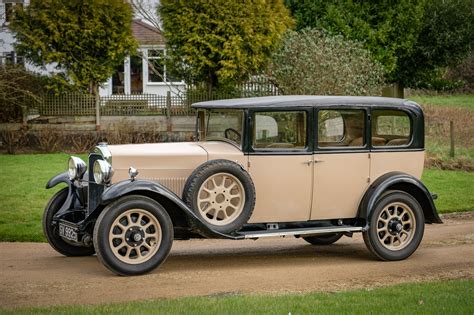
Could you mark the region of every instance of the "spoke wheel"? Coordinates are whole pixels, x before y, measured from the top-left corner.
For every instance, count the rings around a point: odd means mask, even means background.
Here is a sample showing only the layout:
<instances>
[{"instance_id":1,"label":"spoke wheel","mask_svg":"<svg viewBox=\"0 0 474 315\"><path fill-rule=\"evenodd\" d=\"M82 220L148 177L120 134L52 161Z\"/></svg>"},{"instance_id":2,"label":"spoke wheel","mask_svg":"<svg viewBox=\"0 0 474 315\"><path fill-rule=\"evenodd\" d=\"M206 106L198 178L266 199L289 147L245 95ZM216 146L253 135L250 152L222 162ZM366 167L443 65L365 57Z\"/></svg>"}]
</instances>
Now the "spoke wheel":
<instances>
[{"instance_id":1,"label":"spoke wheel","mask_svg":"<svg viewBox=\"0 0 474 315\"><path fill-rule=\"evenodd\" d=\"M120 275L137 275L147 273L161 265L169 255L174 237L172 221L164 207L153 199L139 195L129 195L121 198L108 205L100 214L94 226L93 242L97 252L98 259L111 271Z\"/></svg>"},{"instance_id":2,"label":"spoke wheel","mask_svg":"<svg viewBox=\"0 0 474 315\"><path fill-rule=\"evenodd\" d=\"M228 234L239 230L249 219L253 211L255 204L255 188L252 180L245 168L233 161L220 159L218 160L211 160L202 164L196 168L187 180L183 190L183 200L187 205L196 215L200 222L197 224L196 220L188 220L189 224L193 230L204 236L213 235L208 233L210 231Z\"/></svg>"},{"instance_id":3,"label":"spoke wheel","mask_svg":"<svg viewBox=\"0 0 474 315\"><path fill-rule=\"evenodd\" d=\"M395 190L384 193L378 200L375 206L369 216L369 226L367 230L363 232L364 241L367 247L374 255L383 260L389 260L393 261L405 259L411 255L418 247L423 237L424 231L424 216L422 208L416 199L411 195L405 192Z\"/></svg>"},{"instance_id":4,"label":"spoke wheel","mask_svg":"<svg viewBox=\"0 0 474 315\"><path fill-rule=\"evenodd\" d=\"M217 174L210 176L201 186L198 192L198 209L205 220L214 225L225 225L235 220L242 212L244 206L245 196L245 191L240 181L233 175L226 173L217 173Z\"/></svg>"},{"instance_id":5,"label":"spoke wheel","mask_svg":"<svg viewBox=\"0 0 474 315\"><path fill-rule=\"evenodd\" d=\"M404 203L398 202L388 204L381 212L377 220L377 233L380 243L389 250L399 250L405 248L412 240L416 230L415 219L414 213L410 207Z\"/></svg>"},{"instance_id":6,"label":"spoke wheel","mask_svg":"<svg viewBox=\"0 0 474 315\"><path fill-rule=\"evenodd\" d=\"M142 263L150 259L157 251L161 243L161 226L157 219L149 211L142 209L133 209L125 212L116 218L110 229L109 236L109 240L112 251L117 258L125 263L134 264Z\"/></svg>"}]
</instances>

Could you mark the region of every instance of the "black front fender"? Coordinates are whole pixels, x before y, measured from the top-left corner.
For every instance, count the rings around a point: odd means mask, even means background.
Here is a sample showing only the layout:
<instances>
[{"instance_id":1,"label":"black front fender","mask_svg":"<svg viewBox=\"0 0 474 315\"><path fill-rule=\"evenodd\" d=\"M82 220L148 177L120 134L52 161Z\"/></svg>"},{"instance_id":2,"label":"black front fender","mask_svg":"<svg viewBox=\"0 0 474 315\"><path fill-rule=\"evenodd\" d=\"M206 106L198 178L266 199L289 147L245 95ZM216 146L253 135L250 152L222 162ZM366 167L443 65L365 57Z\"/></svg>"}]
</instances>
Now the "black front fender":
<instances>
[{"instance_id":1,"label":"black front fender","mask_svg":"<svg viewBox=\"0 0 474 315\"><path fill-rule=\"evenodd\" d=\"M383 175L376 180L369 188L366 192L360 204L358 214L358 218L365 221L367 226L370 221L372 212L375 207L377 201L384 192L388 190L399 190L407 192L417 200L422 208L424 213L426 223L443 223L437 212L432 196L424 184L416 178L408 174L397 172L392 172Z\"/></svg>"},{"instance_id":2,"label":"black front fender","mask_svg":"<svg viewBox=\"0 0 474 315\"><path fill-rule=\"evenodd\" d=\"M181 199L175 194L167 188L157 182L145 180L124 180L106 188L101 196L101 205L107 205L123 196L134 194L141 195L145 192L149 195L153 196L157 199L165 198L177 208L202 231L208 236L208 235L219 238L229 238L234 239L237 237L218 232L208 227Z\"/></svg>"},{"instance_id":3,"label":"black front fender","mask_svg":"<svg viewBox=\"0 0 474 315\"><path fill-rule=\"evenodd\" d=\"M66 172L63 172L56 175L49 180L46 185L46 189L49 189L59 184L60 183L65 183L69 185L70 185L71 182L68 175L68 174L67 170Z\"/></svg>"}]
</instances>

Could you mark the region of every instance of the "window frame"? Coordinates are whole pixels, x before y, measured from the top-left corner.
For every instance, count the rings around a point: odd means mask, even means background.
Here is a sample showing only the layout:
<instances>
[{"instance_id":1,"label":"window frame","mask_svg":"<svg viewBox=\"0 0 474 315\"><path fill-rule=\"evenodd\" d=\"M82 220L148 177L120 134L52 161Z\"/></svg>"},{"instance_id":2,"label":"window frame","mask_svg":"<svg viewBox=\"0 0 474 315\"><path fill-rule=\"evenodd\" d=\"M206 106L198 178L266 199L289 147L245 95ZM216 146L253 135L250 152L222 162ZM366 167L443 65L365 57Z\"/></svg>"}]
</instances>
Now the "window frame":
<instances>
[{"instance_id":1,"label":"window frame","mask_svg":"<svg viewBox=\"0 0 474 315\"><path fill-rule=\"evenodd\" d=\"M296 107L274 108L270 107L266 108L250 109L247 113L247 125L245 126L247 135L245 143L244 151L249 154L260 155L305 155L312 154L313 150L313 125L312 121L314 111L313 107L308 107ZM255 124L255 114L264 112L262 113L275 112L305 112L306 118L306 146L300 149L290 148L253 148L253 131Z\"/></svg>"},{"instance_id":2,"label":"window frame","mask_svg":"<svg viewBox=\"0 0 474 315\"><path fill-rule=\"evenodd\" d=\"M146 56L147 76L147 84L156 85L160 85L164 84L169 83L167 80L166 70L166 66L164 62L163 63L163 80L161 81L150 81L150 68L151 60L164 60L164 59L166 55L166 49L164 48L160 48L156 47L156 48L152 47L148 47L147 49L146 47ZM163 57L159 57L155 56L150 57L150 51L161 51Z\"/></svg>"},{"instance_id":3,"label":"window frame","mask_svg":"<svg viewBox=\"0 0 474 315\"><path fill-rule=\"evenodd\" d=\"M409 119L410 125L410 129L409 140L407 144L401 145L394 145L386 146L388 145L380 146L374 146L370 142L370 151L399 151L401 150L406 151L411 148L415 139L415 129L413 113L410 111L403 108L398 107L396 108L384 106L379 106L371 108L370 113L370 127L369 131L370 135L370 139L372 139L372 136L377 136L372 134L372 124L374 123L374 119L373 111L399 111L405 113Z\"/></svg>"},{"instance_id":4,"label":"window frame","mask_svg":"<svg viewBox=\"0 0 474 315\"><path fill-rule=\"evenodd\" d=\"M371 129L370 120L370 114L368 106L354 105L335 105L333 106L318 106L314 112L314 152L321 153L333 153L356 152L368 152L371 145L370 136ZM349 110L361 110L364 114L364 130L365 144L362 146L337 146L319 147L319 112L323 110L334 110L338 111Z\"/></svg>"},{"instance_id":5,"label":"window frame","mask_svg":"<svg viewBox=\"0 0 474 315\"><path fill-rule=\"evenodd\" d=\"M237 109L215 108L208 108L206 109L200 109L196 111L196 117L195 136L197 140L205 142L210 141L220 141L225 142L231 144L241 150L244 149L247 136L246 128L247 112L243 109ZM214 139L210 140L206 139L208 132L208 121L210 117L209 113L213 111L224 112L229 111L233 111L242 112L242 118L241 125L242 131L240 144L237 143L229 139L221 138L223 139Z\"/></svg>"}]
</instances>

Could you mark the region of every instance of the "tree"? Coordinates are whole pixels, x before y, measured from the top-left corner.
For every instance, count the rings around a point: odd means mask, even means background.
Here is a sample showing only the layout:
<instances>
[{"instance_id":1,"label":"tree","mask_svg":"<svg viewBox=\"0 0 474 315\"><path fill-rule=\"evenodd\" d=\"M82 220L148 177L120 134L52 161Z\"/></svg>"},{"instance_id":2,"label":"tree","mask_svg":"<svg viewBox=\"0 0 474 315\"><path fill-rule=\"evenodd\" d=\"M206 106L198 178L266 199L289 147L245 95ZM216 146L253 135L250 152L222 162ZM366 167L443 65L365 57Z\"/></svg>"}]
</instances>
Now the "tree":
<instances>
[{"instance_id":1,"label":"tree","mask_svg":"<svg viewBox=\"0 0 474 315\"><path fill-rule=\"evenodd\" d=\"M401 83L406 86L429 88L433 87L431 83L439 80L444 75L446 67L454 67L463 62L472 51L472 45L474 37L474 18L472 4L472 0L428 0L425 6L421 29L410 53L400 57L398 63L399 65L398 70L394 76L394 80Z\"/></svg>"},{"instance_id":2,"label":"tree","mask_svg":"<svg viewBox=\"0 0 474 315\"><path fill-rule=\"evenodd\" d=\"M122 0L31 0L29 5L23 10L16 10L14 19L11 25L17 40L16 51L35 65L42 66L49 64L55 64L57 68L65 71L67 75L79 89L98 95L99 84L105 82L113 73L118 65L123 62L125 57L136 50L136 43L131 32L132 11L129 4Z\"/></svg>"},{"instance_id":3,"label":"tree","mask_svg":"<svg viewBox=\"0 0 474 315\"><path fill-rule=\"evenodd\" d=\"M381 65L373 61L371 55L360 43L344 39L342 36L331 36L315 29L304 29L299 32L289 32L283 41L281 48L274 53L270 70L270 76L279 89L285 94L341 95L380 95L383 78L383 73Z\"/></svg>"},{"instance_id":4,"label":"tree","mask_svg":"<svg viewBox=\"0 0 474 315\"><path fill-rule=\"evenodd\" d=\"M236 83L261 70L267 62L271 53L277 46L285 30L292 25L292 21L286 8L281 0L230 1L224 0L209 1L197 0L184 1L162 0L159 9L167 45L170 68L184 77L186 81L194 83L204 82L209 92L217 88L221 90L230 85Z\"/></svg>"},{"instance_id":5,"label":"tree","mask_svg":"<svg viewBox=\"0 0 474 315\"><path fill-rule=\"evenodd\" d=\"M39 102L41 95L45 92L46 79L37 74L28 71L21 65L8 64L0 66L0 122L16 122L21 121L23 108L30 106L35 105Z\"/></svg>"},{"instance_id":6,"label":"tree","mask_svg":"<svg viewBox=\"0 0 474 315\"><path fill-rule=\"evenodd\" d=\"M361 41L364 45L383 66L388 81L398 83L403 86L415 86L430 79L433 75L440 73L439 68L458 63L471 50L473 22L472 0L427 0L373 1L315 0L311 1L303 0L286 0L285 2L295 18L298 30L309 27L327 30L330 34L340 34L349 39Z\"/></svg>"},{"instance_id":7,"label":"tree","mask_svg":"<svg viewBox=\"0 0 474 315\"><path fill-rule=\"evenodd\" d=\"M309 27L323 29L333 35L342 35L348 39L362 42L367 49L371 51L375 59L383 65L385 73L390 77L397 69L397 58L409 53L415 42L421 27L421 18L423 14L423 1L404 0L396 1L352 1L334 0L330 1L320 0L311 1L299 0L285 0L288 6L295 17L298 29Z\"/></svg>"}]
</instances>

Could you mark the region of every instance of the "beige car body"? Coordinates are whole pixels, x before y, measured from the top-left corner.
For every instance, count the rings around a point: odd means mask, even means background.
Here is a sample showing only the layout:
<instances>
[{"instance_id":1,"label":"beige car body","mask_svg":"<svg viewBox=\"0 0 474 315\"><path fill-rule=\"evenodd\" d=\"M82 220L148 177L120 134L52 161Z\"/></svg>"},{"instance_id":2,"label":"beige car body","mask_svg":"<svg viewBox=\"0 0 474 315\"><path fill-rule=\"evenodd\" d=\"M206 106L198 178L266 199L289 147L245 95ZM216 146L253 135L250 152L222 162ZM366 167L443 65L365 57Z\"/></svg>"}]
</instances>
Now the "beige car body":
<instances>
[{"instance_id":1,"label":"beige car body","mask_svg":"<svg viewBox=\"0 0 474 315\"><path fill-rule=\"evenodd\" d=\"M208 142L196 142L120 145L107 146L112 153L114 170L113 183L129 178L128 171L130 166L138 169L140 179L155 181L166 187L181 198L187 178L198 166L207 161L217 159L226 159L236 162L249 172L255 185L256 195L256 205L248 223L287 222L313 220L351 218L356 216L360 202L370 183L382 175L394 171L399 171L420 178L423 169L424 151L406 152L338 153L340 154L320 153L309 155L278 155L268 156L244 155L240 149L233 145L222 141L212 141Z\"/></svg>"}]
</instances>

